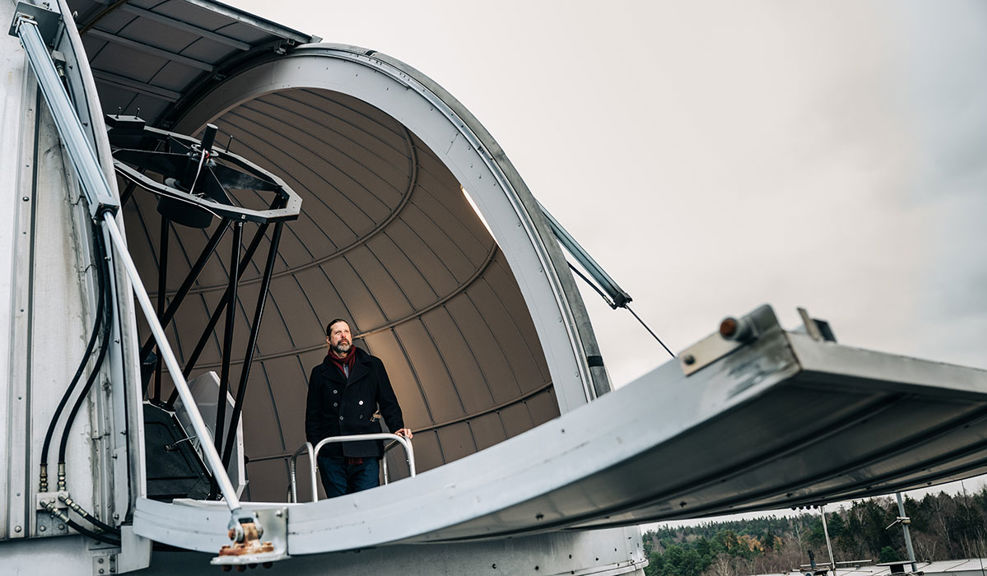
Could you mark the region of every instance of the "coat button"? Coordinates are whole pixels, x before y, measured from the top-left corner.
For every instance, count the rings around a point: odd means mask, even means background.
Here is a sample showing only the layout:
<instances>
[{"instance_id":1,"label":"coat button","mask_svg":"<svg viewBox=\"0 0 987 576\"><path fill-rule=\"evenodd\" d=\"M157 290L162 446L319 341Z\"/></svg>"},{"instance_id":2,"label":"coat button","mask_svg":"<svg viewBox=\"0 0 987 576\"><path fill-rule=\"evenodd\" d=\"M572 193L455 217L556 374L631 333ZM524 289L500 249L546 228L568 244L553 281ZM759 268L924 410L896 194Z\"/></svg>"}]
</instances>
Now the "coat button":
<instances>
[{"instance_id":1,"label":"coat button","mask_svg":"<svg viewBox=\"0 0 987 576\"><path fill-rule=\"evenodd\" d=\"M332 393L335 394L336 394L339 392L335 389L333 389Z\"/></svg>"},{"instance_id":2,"label":"coat button","mask_svg":"<svg viewBox=\"0 0 987 576\"><path fill-rule=\"evenodd\" d=\"M335 407L339 406L338 405L338 403L337 402L333 402L332 406Z\"/></svg>"},{"instance_id":3,"label":"coat button","mask_svg":"<svg viewBox=\"0 0 987 576\"><path fill-rule=\"evenodd\" d=\"M339 416L339 420L342 421L344 420L344 417L343 416Z\"/></svg>"},{"instance_id":4,"label":"coat button","mask_svg":"<svg viewBox=\"0 0 987 576\"><path fill-rule=\"evenodd\" d=\"M361 400L357 403L360 405L363 405L364 403L365 402Z\"/></svg>"}]
</instances>

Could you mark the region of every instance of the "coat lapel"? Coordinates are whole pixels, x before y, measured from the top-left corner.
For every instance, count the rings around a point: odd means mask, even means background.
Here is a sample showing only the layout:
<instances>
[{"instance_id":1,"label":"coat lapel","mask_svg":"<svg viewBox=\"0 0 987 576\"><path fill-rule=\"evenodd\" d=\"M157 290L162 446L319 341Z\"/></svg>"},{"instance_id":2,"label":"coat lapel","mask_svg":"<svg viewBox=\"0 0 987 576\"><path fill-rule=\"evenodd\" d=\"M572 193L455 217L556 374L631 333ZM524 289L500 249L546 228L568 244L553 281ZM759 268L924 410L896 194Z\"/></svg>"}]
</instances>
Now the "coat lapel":
<instances>
[{"instance_id":1,"label":"coat lapel","mask_svg":"<svg viewBox=\"0 0 987 576\"><path fill-rule=\"evenodd\" d=\"M346 381L343 375L336 366L330 359L328 355L324 359L325 372L326 376L331 384L335 384L341 386L345 385Z\"/></svg>"},{"instance_id":2,"label":"coat lapel","mask_svg":"<svg viewBox=\"0 0 987 576\"><path fill-rule=\"evenodd\" d=\"M367 353L363 352L361 349L356 349L356 357L348 382L349 385L358 381L369 373L370 357Z\"/></svg>"}]
</instances>

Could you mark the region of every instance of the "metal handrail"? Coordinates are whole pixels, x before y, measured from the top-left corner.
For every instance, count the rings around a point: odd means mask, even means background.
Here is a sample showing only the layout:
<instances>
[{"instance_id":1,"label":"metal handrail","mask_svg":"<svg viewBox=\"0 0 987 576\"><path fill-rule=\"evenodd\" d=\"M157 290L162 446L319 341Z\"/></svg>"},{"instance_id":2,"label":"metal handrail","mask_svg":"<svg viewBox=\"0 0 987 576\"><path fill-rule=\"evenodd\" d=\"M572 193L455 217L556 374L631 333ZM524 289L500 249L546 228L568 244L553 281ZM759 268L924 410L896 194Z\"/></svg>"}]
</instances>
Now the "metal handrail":
<instances>
[{"instance_id":1,"label":"metal handrail","mask_svg":"<svg viewBox=\"0 0 987 576\"><path fill-rule=\"evenodd\" d=\"M289 459L290 493L290 501L297 504L296 460L303 453L307 453L309 457L310 461L312 496L313 502L318 500L316 477L316 459L312 444L310 442L306 442L294 452Z\"/></svg>"},{"instance_id":2,"label":"metal handrail","mask_svg":"<svg viewBox=\"0 0 987 576\"><path fill-rule=\"evenodd\" d=\"M406 454L406 460L409 466L410 477L414 477L416 473L413 447L411 441L405 437L389 433L375 433L371 434L333 436L325 438L318 443L313 448L310 442L305 442L291 457L289 461L290 483L291 481L290 491L292 498L292 502L297 502L297 494L295 464L297 457L306 452L309 454L311 466L311 474L313 502L318 501L316 480L317 474L317 455L323 446L332 443L375 440L394 440L402 445ZM385 460L385 484L387 483L386 466Z\"/></svg>"}]
</instances>

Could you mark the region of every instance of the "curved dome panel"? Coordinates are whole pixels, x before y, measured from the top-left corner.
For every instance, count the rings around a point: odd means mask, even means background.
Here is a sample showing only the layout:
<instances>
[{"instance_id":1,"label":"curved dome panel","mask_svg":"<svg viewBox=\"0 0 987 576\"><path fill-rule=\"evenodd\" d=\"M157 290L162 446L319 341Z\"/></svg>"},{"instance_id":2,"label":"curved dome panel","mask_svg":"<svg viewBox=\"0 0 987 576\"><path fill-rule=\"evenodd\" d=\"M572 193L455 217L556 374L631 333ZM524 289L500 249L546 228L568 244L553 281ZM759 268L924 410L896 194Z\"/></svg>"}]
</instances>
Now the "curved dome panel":
<instances>
[{"instance_id":1,"label":"curved dome panel","mask_svg":"<svg viewBox=\"0 0 987 576\"><path fill-rule=\"evenodd\" d=\"M324 325L334 317L349 318L358 344L384 361L409 425L413 430L419 472L479 451L559 415L559 407L549 365L528 306L505 254L466 199L461 183L439 157L405 125L372 104L337 91L310 87L288 87L244 100L210 119L219 129L218 143L245 157L282 177L303 199L301 216L285 226L249 379L244 414L249 500L282 500L288 483L286 455L304 442L304 413L308 373L326 355ZM228 232L191 290L170 329L180 358L185 362L228 284L232 237ZM124 209L135 258L149 289L156 286L162 222L153 196L138 191ZM269 242L265 237L239 283L231 389L238 381ZM173 224L169 234L167 290L171 298L217 226L201 231ZM191 372L222 371L222 318ZM406 474L402 457L389 457L394 477ZM244 248L256 231L256 225L244 225Z\"/></svg>"}]
</instances>

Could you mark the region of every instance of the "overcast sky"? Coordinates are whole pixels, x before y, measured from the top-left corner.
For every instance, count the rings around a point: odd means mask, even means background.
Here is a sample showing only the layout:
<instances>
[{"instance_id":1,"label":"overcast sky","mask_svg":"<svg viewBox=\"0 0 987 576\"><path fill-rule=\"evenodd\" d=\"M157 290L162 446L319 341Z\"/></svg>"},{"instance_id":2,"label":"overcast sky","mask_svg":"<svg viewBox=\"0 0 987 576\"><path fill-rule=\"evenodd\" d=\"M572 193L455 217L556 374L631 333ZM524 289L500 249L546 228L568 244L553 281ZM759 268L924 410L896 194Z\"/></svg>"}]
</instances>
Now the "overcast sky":
<instances>
[{"instance_id":1,"label":"overcast sky","mask_svg":"<svg viewBox=\"0 0 987 576\"><path fill-rule=\"evenodd\" d=\"M987 4L980 2L763 2L401 1L347 2L250 0L239 7L333 42L357 45L389 54L423 71L465 104L496 138L536 196L634 298L632 306L676 352L714 331L720 319L771 302L787 327L797 326L796 305L830 321L842 343L987 368L987 252L983 236L987 214ZM612 378L619 387L668 358L625 311L612 312L591 292L585 295Z\"/></svg>"},{"instance_id":2,"label":"overcast sky","mask_svg":"<svg viewBox=\"0 0 987 576\"><path fill-rule=\"evenodd\" d=\"M987 3L974 1L792 2L517 1L479 2L418 0L351 2L250 0L235 5L334 43L353 44L385 53L420 69L464 103L497 140L535 195L634 298L632 306L676 352L714 331L723 316L746 313L762 303L772 303L786 327L797 326L796 305L829 322L843 344L987 368ZM584 293L611 376L619 387L668 358L625 311L611 312L592 291Z\"/></svg>"}]
</instances>

